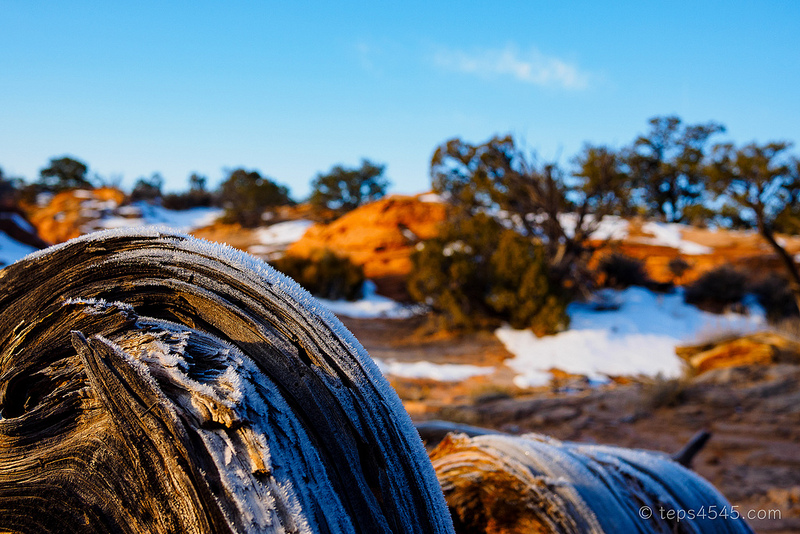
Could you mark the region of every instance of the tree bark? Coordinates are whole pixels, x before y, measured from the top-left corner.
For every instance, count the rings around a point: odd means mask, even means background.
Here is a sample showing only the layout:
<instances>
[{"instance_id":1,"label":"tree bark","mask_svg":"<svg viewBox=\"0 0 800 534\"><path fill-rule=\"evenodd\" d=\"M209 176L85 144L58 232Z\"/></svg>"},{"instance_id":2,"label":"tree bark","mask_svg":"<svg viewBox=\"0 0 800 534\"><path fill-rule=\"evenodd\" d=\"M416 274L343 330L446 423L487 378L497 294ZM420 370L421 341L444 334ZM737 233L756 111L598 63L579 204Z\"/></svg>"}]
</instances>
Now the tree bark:
<instances>
[{"instance_id":1,"label":"tree bark","mask_svg":"<svg viewBox=\"0 0 800 534\"><path fill-rule=\"evenodd\" d=\"M515 533L671 533L675 532L732 533L753 533L744 519L730 518L731 505L705 480L660 453L614 447L563 442L535 434L520 436L486 435L470 438L465 435L450 435L430 454L452 514L457 532ZM677 521L677 514L683 512L683 517ZM728 517L719 516L725 509ZM687 515L689 511L694 511L694 518ZM708 515L713 509L716 516Z\"/></svg>"},{"instance_id":2,"label":"tree bark","mask_svg":"<svg viewBox=\"0 0 800 534\"><path fill-rule=\"evenodd\" d=\"M199 533L216 532L452 532L452 525L436 479L421 442L402 405L363 348L339 322L293 282L244 253L177 234L150 230L95 233L36 254L0 270L0 531L40 533L57 532Z\"/></svg>"}]
</instances>

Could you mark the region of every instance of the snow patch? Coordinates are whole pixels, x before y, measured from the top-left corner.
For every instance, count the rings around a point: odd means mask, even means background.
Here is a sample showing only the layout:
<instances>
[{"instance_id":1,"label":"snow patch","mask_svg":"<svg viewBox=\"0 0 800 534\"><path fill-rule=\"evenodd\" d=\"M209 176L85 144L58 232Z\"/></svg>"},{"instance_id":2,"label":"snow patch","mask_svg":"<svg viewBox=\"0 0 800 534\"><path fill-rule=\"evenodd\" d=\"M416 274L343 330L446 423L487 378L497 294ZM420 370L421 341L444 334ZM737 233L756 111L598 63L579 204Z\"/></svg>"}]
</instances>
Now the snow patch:
<instances>
[{"instance_id":1,"label":"snow patch","mask_svg":"<svg viewBox=\"0 0 800 534\"><path fill-rule=\"evenodd\" d=\"M255 231L255 237L258 243L247 248L249 253L267 257L271 259L282 254L290 245L301 239L306 232L314 223L310 220L299 220L287 221L260 228Z\"/></svg>"},{"instance_id":2,"label":"snow patch","mask_svg":"<svg viewBox=\"0 0 800 534\"><path fill-rule=\"evenodd\" d=\"M689 241L683 239L682 232L687 226L675 223L667 223L647 222L642 225L642 230L647 233L652 234L654 238L640 238L635 241L642 243L660 246L664 246L678 249L682 253L688 255L694 255L711 254L714 249Z\"/></svg>"},{"instance_id":3,"label":"snow patch","mask_svg":"<svg viewBox=\"0 0 800 534\"><path fill-rule=\"evenodd\" d=\"M420 306L414 305L405 305L384 296L376 294L376 286L371 280L364 281L363 298L357 301L333 300L317 298L319 302L335 314L353 318L360 318L367 319L376 318L403 319L413 317L421 312Z\"/></svg>"},{"instance_id":4,"label":"snow patch","mask_svg":"<svg viewBox=\"0 0 800 534\"><path fill-rule=\"evenodd\" d=\"M261 245L289 245L301 239L310 226L314 225L312 221L302 220L287 221L279 223L263 228L256 230L256 237Z\"/></svg>"},{"instance_id":5,"label":"snow patch","mask_svg":"<svg viewBox=\"0 0 800 534\"><path fill-rule=\"evenodd\" d=\"M591 239L602 240L622 240L628 237L629 222L626 220L617 216L608 215L602 218L597 224L597 226L591 235ZM559 222L564 230L565 234L570 238L574 237L576 227L578 223L578 215L574 213L565 213L558 216ZM595 218L591 215L587 215L586 219L590 224Z\"/></svg>"},{"instance_id":6,"label":"snow patch","mask_svg":"<svg viewBox=\"0 0 800 534\"><path fill-rule=\"evenodd\" d=\"M432 193L428 193L420 195L416 198L421 202L426 203L445 203L445 199L438 194L430 192Z\"/></svg>"},{"instance_id":7,"label":"snow patch","mask_svg":"<svg viewBox=\"0 0 800 534\"><path fill-rule=\"evenodd\" d=\"M491 374L495 371L495 367L482 367L465 364L435 364L427 361L405 362L399 362L392 360L386 362L376 359L375 361L383 374L399 377L429 379L445 382L457 382L471 377Z\"/></svg>"},{"instance_id":8,"label":"snow patch","mask_svg":"<svg viewBox=\"0 0 800 534\"><path fill-rule=\"evenodd\" d=\"M82 189L78 189L73 191L73 195L75 198L82 199L90 199L94 198L94 193L91 191Z\"/></svg>"},{"instance_id":9,"label":"snow patch","mask_svg":"<svg viewBox=\"0 0 800 534\"><path fill-rule=\"evenodd\" d=\"M222 215L223 210L218 208L204 207L197 207L184 210L171 210L144 202L138 202L131 206L124 207L117 210L118 215L104 217L87 224L85 230L90 231L105 229L113 229L149 226L159 226L171 228L180 232L186 232L209 225Z\"/></svg>"},{"instance_id":10,"label":"snow patch","mask_svg":"<svg viewBox=\"0 0 800 534\"><path fill-rule=\"evenodd\" d=\"M118 208L117 213L122 216L127 217L134 217L138 218L141 217L141 211L139 207L131 205L123 206Z\"/></svg>"},{"instance_id":11,"label":"snow patch","mask_svg":"<svg viewBox=\"0 0 800 534\"><path fill-rule=\"evenodd\" d=\"M603 299L621 302L619 309L611 311L599 311L590 304L574 303L567 308L571 318L571 330L554 335L537 338L530 330L515 330L507 326L499 328L495 333L500 340L515 357L505 363L517 372L514 382L518 387L533 387L547 384L551 377L549 371L555 368L571 373L584 375L594 380L605 380L608 376L633 375L676 377L681 374L684 365L675 353L676 346L700 341L700 336L729 332L750 332L763 328L766 323L763 313L759 310L750 315L735 314L717 315L702 311L683 302L683 295L680 291L670 294L657 294L640 287L632 287L622 291L605 290L600 294Z\"/></svg>"},{"instance_id":12,"label":"snow patch","mask_svg":"<svg viewBox=\"0 0 800 534\"><path fill-rule=\"evenodd\" d=\"M596 228L591 234L591 239L604 241L608 240L619 241L630 239L632 242L674 248L687 255L699 255L712 253L714 249L683 239L682 234L688 226L675 223L669 223L647 222L642 225L642 231L654 237L641 237L629 238L630 222L618 216L605 216L596 224ZM578 222L578 215L574 213L559 214L558 219L567 237L572 238L575 233ZM500 211L494 214L499 220L514 223L506 226L521 230L521 225L513 221L506 212ZM530 221L543 223L547 217L543 215L527 214L526 219ZM592 215L586 215L587 224L593 224L594 220Z\"/></svg>"}]
</instances>

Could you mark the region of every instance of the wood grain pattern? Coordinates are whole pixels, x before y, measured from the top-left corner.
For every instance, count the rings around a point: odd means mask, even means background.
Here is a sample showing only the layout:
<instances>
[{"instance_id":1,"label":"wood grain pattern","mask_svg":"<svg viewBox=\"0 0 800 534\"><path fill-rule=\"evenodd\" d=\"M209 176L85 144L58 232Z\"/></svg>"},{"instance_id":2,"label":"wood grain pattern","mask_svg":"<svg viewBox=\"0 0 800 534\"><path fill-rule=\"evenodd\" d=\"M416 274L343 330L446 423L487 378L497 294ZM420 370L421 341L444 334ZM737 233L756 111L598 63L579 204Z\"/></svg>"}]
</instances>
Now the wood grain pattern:
<instances>
[{"instance_id":1,"label":"wood grain pattern","mask_svg":"<svg viewBox=\"0 0 800 534\"><path fill-rule=\"evenodd\" d=\"M0 272L0 532L197 532L452 532L451 520L423 446L402 406L367 354L337 320L289 280L242 253L177 234L152 230L142 232L116 231L85 236L26 258Z\"/></svg>"},{"instance_id":2,"label":"wood grain pattern","mask_svg":"<svg viewBox=\"0 0 800 534\"><path fill-rule=\"evenodd\" d=\"M458 533L516 534L531 533L563 534L572 533L753 533L744 519L732 519L732 507L711 484L662 453L616 447L563 442L535 434L521 436L483 435L470 438L463 434L449 434L430 455L443 489ZM719 515L727 510L725 518Z\"/></svg>"}]
</instances>

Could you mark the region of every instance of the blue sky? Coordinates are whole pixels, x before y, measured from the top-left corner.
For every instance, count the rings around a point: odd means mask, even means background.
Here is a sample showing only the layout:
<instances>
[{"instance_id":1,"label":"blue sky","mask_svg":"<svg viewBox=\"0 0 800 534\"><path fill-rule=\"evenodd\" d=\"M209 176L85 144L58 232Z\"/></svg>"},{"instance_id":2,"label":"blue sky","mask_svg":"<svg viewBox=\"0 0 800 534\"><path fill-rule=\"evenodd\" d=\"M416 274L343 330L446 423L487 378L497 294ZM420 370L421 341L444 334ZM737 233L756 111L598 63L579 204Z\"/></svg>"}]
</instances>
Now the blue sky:
<instances>
[{"instance_id":1,"label":"blue sky","mask_svg":"<svg viewBox=\"0 0 800 534\"><path fill-rule=\"evenodd\" d=\"M800 1L661 2L469 2L242 2L53 2L0 0L0 166L6 174L34 179L52 156L72 155L103 176L121 176L127 188L139 177L161 172L170 189L185 189L190 172L203 173L215 185L229 168L252 168L289 186L298 200L308 194L310 179L336 164L356 166L362 157L385 164L395 192L418 192L429 188L428 166L434 147L454 136L478 143L496 134L511 133L546 159L559 158L565 164L587 142L621 147L646 130L649 117L676 113L688 123L716 120L729 128L725 139L737 142L800 139Z\"/></svg>"}]
</instances>

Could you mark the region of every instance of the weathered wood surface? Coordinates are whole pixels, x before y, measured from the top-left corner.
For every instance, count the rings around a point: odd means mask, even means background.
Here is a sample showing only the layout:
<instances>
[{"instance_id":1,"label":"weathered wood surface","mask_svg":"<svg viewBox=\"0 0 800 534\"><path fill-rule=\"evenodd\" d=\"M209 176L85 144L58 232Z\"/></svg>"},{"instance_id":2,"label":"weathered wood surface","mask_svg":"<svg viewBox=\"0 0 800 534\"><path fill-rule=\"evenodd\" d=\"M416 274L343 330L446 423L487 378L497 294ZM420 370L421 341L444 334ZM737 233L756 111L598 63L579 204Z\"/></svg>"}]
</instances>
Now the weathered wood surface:
<instances>
[{"instance_id":1,"label":"weathered wood surface","mask_svg":"<svg viewBox=\"0 0 800 534\"><path fill-rule=\"evenodd\" d=\"M457 533L517 534L530 533L752 533L745 521L720 517L724 510L731 516L732 506L704 479L660 453L614 447L562 442L532 433L524 436L486 435L471 437L451 434L430 454L452 514ZM695 518L686 517L691 510ZM685 517L677 519L682 510Z\"/></svg>"},{"instance_id":2,"label":"weathered wood surface","mask_svg":"<svg viewBox=\"0 0 800 534\"><path fill-rule=\"evenodd\" d=\"M195 533L220 532L452 532L452 525L438 483L418 436L400 402L367 354L339 322L292 282L241 252L176 234L149 230L106 232L83 237L38 253L0 271L0 531L35 533L62 532Z\"/></svg>"},{"instance_id":3,"label":"weathered wood surface","mask_svg":"<svg viewBox=\"0 0 800 534\"><path fill-rule=\"evenodd\" d=\"M441 420L432 420L415 423L415 426L421 438L428 449L433 449L450 434L463 434L469 437L488 435L509 435L502 431ZM706 430L699 430L679 451L669 456L672 460L687 468L691 468L691 463L694 458L706 444L711 437L711 433Z\"/></svg>"},{"instance_id":4,"label":"weathered wood surface","mask_svg":"<svg viewBox=\"0 0 800 534\"><path fill-rule=\"evenodd\" d=\"M505 433L497 430L441 420L432 420L414 423L421 438L428 448L432 448L437 445L446 438L448 434L463 434L469 437L500 434L505 436Z\"/></svg>"}]
</instances>

